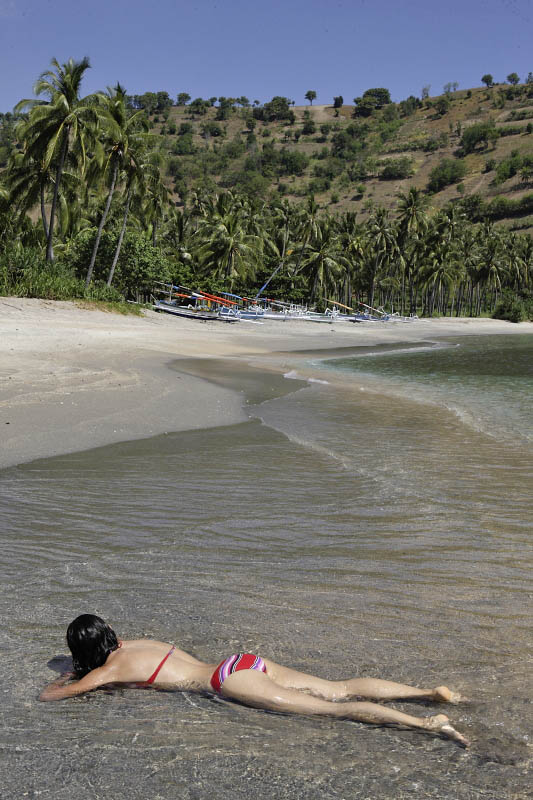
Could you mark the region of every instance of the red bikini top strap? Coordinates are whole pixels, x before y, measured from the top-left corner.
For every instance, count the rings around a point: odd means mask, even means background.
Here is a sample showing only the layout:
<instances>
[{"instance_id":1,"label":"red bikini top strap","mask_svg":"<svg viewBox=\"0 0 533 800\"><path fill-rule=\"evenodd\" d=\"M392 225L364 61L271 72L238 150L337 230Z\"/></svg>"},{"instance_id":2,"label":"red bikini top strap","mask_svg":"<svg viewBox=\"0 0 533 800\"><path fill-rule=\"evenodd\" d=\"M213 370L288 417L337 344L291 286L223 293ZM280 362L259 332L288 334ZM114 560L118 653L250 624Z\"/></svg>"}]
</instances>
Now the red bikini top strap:
<instances>
[{"instance_id":1,"label":"red bikini top strap","mask_svg":"<svg viewBox=\"0 0 533 800\"><path fill-rule=\"evenodd\" d=\"M167 660L174 651L176 649L175 646L172 646L171 650L168 652L157 667L154 672L146 682L146 684L152 684L155 680L161 669Z\"/></svg>"}]
</instances>

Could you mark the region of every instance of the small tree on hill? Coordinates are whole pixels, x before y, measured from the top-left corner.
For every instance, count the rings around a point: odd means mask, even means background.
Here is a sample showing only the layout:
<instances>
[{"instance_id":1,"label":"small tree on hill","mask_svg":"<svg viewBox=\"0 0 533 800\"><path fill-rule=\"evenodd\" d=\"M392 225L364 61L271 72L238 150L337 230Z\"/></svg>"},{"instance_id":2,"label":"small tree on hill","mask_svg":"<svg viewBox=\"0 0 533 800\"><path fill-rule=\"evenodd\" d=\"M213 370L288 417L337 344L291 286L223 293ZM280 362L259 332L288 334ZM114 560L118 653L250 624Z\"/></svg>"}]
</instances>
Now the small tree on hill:
<instances>
[{"instance_id":1,"label":"small tree on hill","mask_svg":"<svg viewBox=\"0 0 533 800\"><path fill-rule=\"evenodd\" d=\"M306 110L304 113L304 124L301 132L305 135L310 135L316 133L316 127L315 123L312 118L310 112Z\"/></svg>"},{"instance_id":2,"label":"small tree on hill","mask_svg":"<svg viewBox=\"0 0 533 800\"><path fill-rule=\"evenodd\" d=\"M164 111L172 106L172 101L168 94L168 92L164 91L158 91L156 94L156 103L157 101L156 110L159 111Z\"/></svg>"},{"instance_id":3,"label":"small tree on hill","mask_svg":"<svg viewBox=\"0 0 533 800\"><path fill-rule=\"evenodd\" d=\"M475 123L464 130L461 140L461 145L465 154L472 153L480 145L484 148L488 147L489 142L494 141L498 138L499 134L498 130L494 127L494 121L487 122Z\"/></svg>"},{"instance_id":4,"label":"small tree on hill","mask_svg":"<svg viewBox=\"0 0 533 800\"><path fill-rule=\"evenodd\" d=\"M445 115L448 111L451 103L449 97L445 95L438 99L435 103L435 107L439 115L441 116Z\"/></svg>"},{"instance_id":5,"label":"small tree on hill","mask_svg":"<svg viewBox=\"0 0 533 800\"><path fill-rule=\"evenodd\" d=\"M337 96L333 98L333 105L334 109L338 109L342 107L344 102L343 100L343 96Z\"/></svg>"},{"instance_id":6,"label":"small tree on hill","mask_svg":"<svg viewBox=\"0 0 533 800\"><path fill-rule=\"evenodd\" d=\"M430 85L426 85L422 87L421 94L421 98L426 100L429 96L429 94L431 86Z\"/></svg>"},{"instance_id":7,"label":"small tree on hill","mask_svg":"<svg viewBox=\"0 0 533 800\"><path fill-rule=\"evenodd\" d=\"M460 181L466 174L466 166L464 162L460 160L448 159L444 159L430 172L430 179L427 187L429 192L434 193L438 192L447 186Z\"/></svg>"},{"instance_id":8,"label":"small tree on hill","mask_svg":"<svg viewBox=\"0 0 533 800\"><path fill-rule=\"evenodd\" d=\"M488 87L486 88L491 88L494 84L494 80L492 75L488 73L481 77L482 84L483 83Z\"/></svg>"},{"instance_id":9,"label":"small tree on hill","mask_svg":"<svg viewBox=\"0 0 533 800\"><path fill-rule=\"evenodd\" d=\"M310 103L312 105L314 98L315 100L317 95L316 91L310 90L305 94L305 97Z\"/></svg>"},{"instance_id":10,"label":"small tree on hill","mask_svg":"<svg viewBox=\"0 0 533 800\"><path fill-rule=\"evenodd\" d=\"M206 101L201 98L197 98L191 102L189 106L191 113L199 115L203 115L206 113L208 105Z\"/></svg>"},{"instance_id":11,"label":"small tree on hill","mask_svg":"<svg viewBox=\"0 0 533 800\"><path fill-rule=\"evenodd\" d=\"M184 106L188 102L191 100L191 97L188 93L184 92L180 92L177 96L177 105L180 106Z\"/></svg>"},{"instance_id":12,"label":"small tree on hill","mask_svg":"<svg viewBox=\"0 0 533 800\"><path fill-rule=\"evenodd\" d=\"M385 105L390 103L391 99L389 90L385 88L372 88L365 91L363 95L363 99L374 98L376 102L376 108L380 108Z\"/></svg>"},{"instance_id":13,"label":"small tree on hill","mask_svg":"<svg viewBox=\"0 0 533 800\"><path fill-rule=\"evenodd\" d=\"M506 80L512 85L516 85L520 82L520 78L516 72L512 72L507 76Z\"/></svg>"}]
</instances>

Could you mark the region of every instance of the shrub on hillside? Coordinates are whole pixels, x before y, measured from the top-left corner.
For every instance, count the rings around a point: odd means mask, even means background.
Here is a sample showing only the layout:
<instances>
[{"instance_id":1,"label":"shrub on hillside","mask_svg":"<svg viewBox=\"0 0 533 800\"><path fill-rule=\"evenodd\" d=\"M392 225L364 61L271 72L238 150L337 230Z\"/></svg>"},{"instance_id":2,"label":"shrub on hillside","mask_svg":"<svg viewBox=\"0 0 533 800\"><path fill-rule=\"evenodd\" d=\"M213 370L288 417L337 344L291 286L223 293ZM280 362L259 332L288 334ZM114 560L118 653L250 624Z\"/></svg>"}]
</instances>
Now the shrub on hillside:
<instances>
[{"instance_id":1,"label":"shrub on hillside","mask_svg":"<svg viewBox=\"0 0 533 800\"><path fill-rule=\"evenodd\" d=\"M510 156L502 160L495 168L496 174L494 179L494 183L499 184L514 176L524 168L529 168L533 167L533 155L521 154L517 150L513 150L510 155Z\"/></svg>"},{"instance_id":2,"label":"shrub on hillside","mask_svg":"<svg viewBox=\"0 0 533 800\"><path fill-rule=\"evenodd\" d=\"M500 131L496 130L493 121L485 122L475 123L464 130L461 140L461 145L465 154L471 153L480 145L486 148L491 140L492 142L499 137Z\"/></svg>"},{"instance_id":3,"label":"shrub on hillside","mask_svg":"<svg viewBox=\"0 0 533 800\"><path fill-rule=\"evenodd\" d=\"M176 155L191 155L195 153L196 149L194 145L191 133L187 133L177 137L177 138L172 145L171 152Z\"/></svg>"},{"instance_id":4,"label":"shrub on hillside","mask_svg":"<svg viewBox=\"0 0 533 800\"><path fill-rule=\"evenodd\" d=\"M290 102L288 98L280 96L274 96L270 102L265 103L263 107L255 107L252 112L254 118L268 122L278 120L287 120L292 124L295 120L295 114L290 108Z\"/></svg>"},{"instance_id":5,"label":"shrub on hillside","mask_svg":"<svg viewBox=\"0 0 533 800\"><path fill-rule=\"evenodd\" d=\"M379 176L381 180L394 180L403 179L412 176L414 172L412 159L406 157L396 159L387 159L381 171Z\"/></svg>"},{"instance_id":6,"label":"shrub on hillside","mask_svg":"<svg viewBox=\"0 0 533 800\"><path fill-rule=\"evenodd\" d=\"M434 193L439 191L447 186L460 181L466 174L466 166L463 161L452 159L444 159L430 172L430 179L427 187L430 192Z\"/></svg>"}]
</instances>

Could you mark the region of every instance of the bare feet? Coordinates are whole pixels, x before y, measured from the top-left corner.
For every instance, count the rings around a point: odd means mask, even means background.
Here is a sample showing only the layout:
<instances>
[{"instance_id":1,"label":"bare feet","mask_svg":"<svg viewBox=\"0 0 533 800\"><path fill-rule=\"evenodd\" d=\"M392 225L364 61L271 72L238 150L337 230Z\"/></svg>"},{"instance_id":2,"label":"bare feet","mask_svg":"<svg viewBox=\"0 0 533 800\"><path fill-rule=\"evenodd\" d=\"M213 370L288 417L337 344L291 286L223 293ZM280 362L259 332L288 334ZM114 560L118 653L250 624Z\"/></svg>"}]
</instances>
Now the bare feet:
<instances>
[{"instance_id":1,"label":"bare feet","mask_svg":"<svg viewBox=\"0 0 533 800\"><path fill-rule=\"evenodd\" d=\"M447 716L443 714L439 714L426 718L424 727L428 730L432 731L461 744L467 748L469 744L468 740L451 725Z\"/></svg>"},{"instance_id":2,"label":"bare feet","mask_svg":"<svg viewBox=\"0 0 533 800\"><path fill-rule=\"evenodd\" d=\"M456 704L465 701L465 698L460 694L456 692L452 692L448 687L444 686L439 686L434 689L434 700L438 702Z\"/></svg>"}]
</instances>

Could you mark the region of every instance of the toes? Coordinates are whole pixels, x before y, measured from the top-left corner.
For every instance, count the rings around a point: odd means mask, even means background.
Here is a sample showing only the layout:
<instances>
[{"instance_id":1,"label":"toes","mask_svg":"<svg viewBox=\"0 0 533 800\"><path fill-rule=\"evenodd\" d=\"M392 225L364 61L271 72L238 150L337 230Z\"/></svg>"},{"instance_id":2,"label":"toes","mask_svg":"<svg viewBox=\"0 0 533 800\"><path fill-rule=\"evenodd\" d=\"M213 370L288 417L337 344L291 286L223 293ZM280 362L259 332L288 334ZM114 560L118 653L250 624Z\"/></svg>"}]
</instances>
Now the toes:
<instances>
[{"instance_id":1,"label":"toes","mask_svg":"<svg viewBox=\"0 0 533 800\"><path fill-rule=\"evenodd\" d=\"M442 714L431 717L427 719L427 728L444 737L457 742L466 747L468 747L469 743L467 739L451 725L447 716Z\"/></svg>"},{"instance_id":2,"label":"toes","mask_svg":"<svg viewBox=\"0 0 533 800\"><path fill-rule=\"evenodd\" d=\"M447 738L448 738L461 744L465 747L469 747L469 741L458 731L449 723L444 723L440 729L440 733Z\"/></svg>"}]
</instances>

